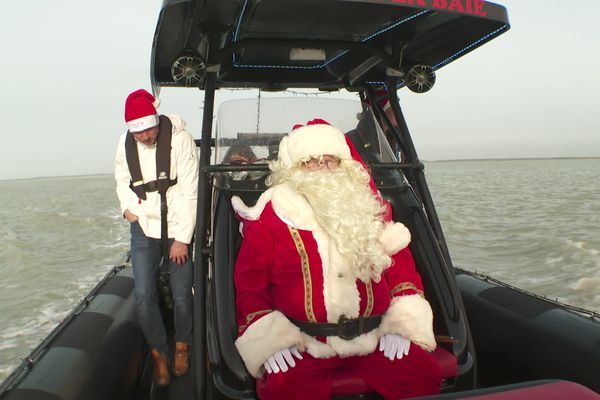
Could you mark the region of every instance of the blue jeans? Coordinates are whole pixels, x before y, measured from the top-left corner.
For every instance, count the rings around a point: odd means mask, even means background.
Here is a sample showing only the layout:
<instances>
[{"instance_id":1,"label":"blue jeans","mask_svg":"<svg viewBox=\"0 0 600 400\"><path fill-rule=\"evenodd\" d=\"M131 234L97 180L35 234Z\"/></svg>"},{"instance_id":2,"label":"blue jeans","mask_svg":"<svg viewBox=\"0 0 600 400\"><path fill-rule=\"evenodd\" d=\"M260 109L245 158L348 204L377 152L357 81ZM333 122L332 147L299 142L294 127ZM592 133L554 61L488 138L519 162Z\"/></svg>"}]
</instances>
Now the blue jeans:
<instances>
[{"instance_id":1,"label":"blue jeans","mask_svg":"<svg viewBox=\"0 0 600 400\"><path fill-rule=\"evenodd\" d=\"M156 282L157 273L161 260L161 240L147 237L142 230L138 222L133 222L131 226L131 259L135 283L134 287L137 313L142 330L150 347L155 348L167 355L168 348L166 332L159 306L159 297ZM192 286L193 280L193 273L191 251L191 244L188 248L189 255L188 259L182 266L170 261L168 267L169 271L170 285L174 302L174 313L175 341L184 342L190 344L192 340L193 314ZM173 239L169 239L169 248L173 242Z\"/></svg>"}]
</instances>

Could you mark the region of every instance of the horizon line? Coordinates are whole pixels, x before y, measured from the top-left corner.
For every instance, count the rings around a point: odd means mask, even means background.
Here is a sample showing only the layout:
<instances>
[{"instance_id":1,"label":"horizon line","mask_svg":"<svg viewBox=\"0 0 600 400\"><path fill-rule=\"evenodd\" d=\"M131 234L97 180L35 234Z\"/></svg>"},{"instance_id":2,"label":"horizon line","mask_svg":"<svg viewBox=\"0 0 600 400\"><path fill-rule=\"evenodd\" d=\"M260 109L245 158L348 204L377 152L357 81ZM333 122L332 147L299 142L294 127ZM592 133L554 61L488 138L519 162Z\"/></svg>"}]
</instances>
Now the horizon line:
<instances>
[{"instance_id":1,"label":"horizon line","mask_svg":"<svg viewBox=\"0 0 600 400\"><path fill-rule=\"evenodd\" d=\"M560 157L516 157L486 158L450 159L428 160L423 159L418 161L430 163L443 162L466 162L489 161L505 161L528 160L558 160L581 159L600 159L600 156L562 156ZM0 182L5 182L23 180L48 179L55 179L79 177L101 176L108 175L113 175L113 172L101 172L97 173L80 174L64 175L46 175L31 177L0 179Z\"/></svg>"}]
</instances>

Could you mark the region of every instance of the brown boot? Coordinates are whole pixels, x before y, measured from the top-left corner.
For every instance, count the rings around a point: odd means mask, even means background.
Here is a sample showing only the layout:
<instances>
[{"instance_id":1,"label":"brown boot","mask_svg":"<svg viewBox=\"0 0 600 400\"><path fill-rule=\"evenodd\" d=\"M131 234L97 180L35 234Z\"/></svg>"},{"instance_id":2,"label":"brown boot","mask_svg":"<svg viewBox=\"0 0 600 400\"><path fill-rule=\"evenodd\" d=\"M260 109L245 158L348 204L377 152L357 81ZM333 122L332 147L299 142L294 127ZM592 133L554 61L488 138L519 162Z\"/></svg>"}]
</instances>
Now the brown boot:
<instances>
[{"instance_id":1,"label":"brown boot","mask_svg":"<svg viewBox=\"0 0 600 400\"><path fill-rule=\"evenodd\" d=\"M186 374L189 368L189 363L188 344L184 342L177 342L175 343L174 366L173 371L174 375L178 377Z\"/></svg>"},{"instance_id":2,"label":"brown boot","mask_svg":"<svg viewBox=\"0 0 600 400\"><path fill-rule=\"evenodd\" d=\"M162 353L157 349L152 349L151 353L154 363L154 382L159 386L165 386L169 385L170 381L170 375L168 365L168 360L166 355Z\"/></svg>"}]
</instances>

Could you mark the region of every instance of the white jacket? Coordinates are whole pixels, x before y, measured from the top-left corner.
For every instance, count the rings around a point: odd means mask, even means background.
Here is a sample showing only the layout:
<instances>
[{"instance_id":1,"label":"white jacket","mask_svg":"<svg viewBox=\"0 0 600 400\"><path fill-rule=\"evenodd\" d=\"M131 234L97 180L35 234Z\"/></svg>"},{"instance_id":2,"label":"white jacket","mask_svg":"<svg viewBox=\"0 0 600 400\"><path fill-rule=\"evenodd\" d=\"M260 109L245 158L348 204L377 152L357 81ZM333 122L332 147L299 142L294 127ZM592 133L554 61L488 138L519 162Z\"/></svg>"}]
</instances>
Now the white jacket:
<instances>
[{"instance_id":1,"label":"white jacket","mask_svg":"<svg viewBox=\"0 0 600 400\"><path fill-rule=\"evenodd\" d=\"M186 124L180 117L173 115L167 115L172 123L171 160L170 179L177 179L177 184L169 188L167 192L168 218L168 237L189 245L193 236L196 219L198 172L198 152L192 135L184 129ZM158 192L148 192L146 201L140 201L137 196L129 187L131 178L126 158L125 145L126 133L120 136L115 159L115 169L116 191L120 202L121 212L128 210L138 216L140 225L146 236L161 239L161 233L160 196ZM142 175L145 183L156 180L156 145L150 146L137 142L137 147Z\"/></svg>"}]
</instances>

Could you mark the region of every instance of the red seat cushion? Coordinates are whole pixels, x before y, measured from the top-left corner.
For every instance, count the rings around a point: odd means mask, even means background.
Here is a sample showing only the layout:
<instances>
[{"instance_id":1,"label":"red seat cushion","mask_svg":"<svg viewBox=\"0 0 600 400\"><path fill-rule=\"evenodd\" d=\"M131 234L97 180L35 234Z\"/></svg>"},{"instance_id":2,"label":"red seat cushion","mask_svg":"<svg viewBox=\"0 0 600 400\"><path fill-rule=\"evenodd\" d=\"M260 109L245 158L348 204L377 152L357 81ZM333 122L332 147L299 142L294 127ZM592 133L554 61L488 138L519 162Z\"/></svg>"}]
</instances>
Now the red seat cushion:
<instances>
[{"instance_id":1,"label":"red seat cushion","mask_svg":"<svg viewBox=\"0 0 600 400\"><path fill-rule=\"evenodd\" d=\"M445 349L438 345L435 351L431 354L436 358L442 369L442 376L444 379L456 377L459 374L457 360L455 356L451 353Z\"/></svg>"},{"instance_id":2,"label":"red seat cushion","mask_svg":"<svg viewBox=\"0 0 600 400\"><path fill-rule=\"evenodd\" d=\"M600 400L600 394L594 392L586 387L576 383L567 381L558 382L538 385L533 381L531 386L511 389L510 387L502 391L503 386L496 388L490 388L490 390L498 390L498 393L488 393L480 395L470 396L465 392L464 398L468 398L471 400L526 400L533 399L556 400L572 399L583 400Z\"/></svg>"},{"instance_id":3,"label":"red seat cushion","mask_svg":"<svg viewBox=\"0 0 600 400\"><path fill-rule=\"evenodd\" d=\"M332 394L335 396L347 396L356 394L367 393L371 391L369 387L362 378L355 374L351 371L342 367L333 371L333 383ZM454 377L458 375L458 367L456 357L451 353L442 347L438 346L432 355L436 358L442 369L442 376L444 379Z\"/></svg>"}]
</instances>

